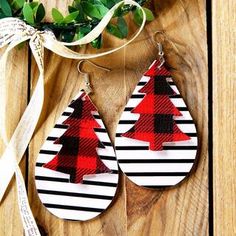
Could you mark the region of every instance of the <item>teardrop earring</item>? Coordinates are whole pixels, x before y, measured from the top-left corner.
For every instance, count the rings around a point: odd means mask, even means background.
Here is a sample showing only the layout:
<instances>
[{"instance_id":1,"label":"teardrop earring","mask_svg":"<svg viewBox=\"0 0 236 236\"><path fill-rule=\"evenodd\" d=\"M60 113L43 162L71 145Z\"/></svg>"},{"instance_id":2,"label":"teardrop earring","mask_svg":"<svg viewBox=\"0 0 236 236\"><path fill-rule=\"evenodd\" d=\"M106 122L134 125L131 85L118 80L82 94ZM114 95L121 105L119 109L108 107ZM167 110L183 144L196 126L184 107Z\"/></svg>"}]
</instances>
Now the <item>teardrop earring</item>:
<instances>
[{"instance_id":1,"label":"teardrop earring","mask_svg":"<svg viewBox=\"0 0 236 236\"><path fill-rule=\"evenodd\" d=\"M159 31L153 35L154 42L158 49L158 54L159 58L155 60L141 79L127 104L119 122L117 129L115 144L117 160L121 169L127 176L132 181L137 185L149 188L159 188L172 186L176 185L184 180L191 170L195 161L198 147L197 132L192 118L171 76L170 72L166 69L164 55L161 42L156 42L155 37Z\"/></svg>"},{"instance_id":2,"label":"teardrop earring","mask_svg":"<svg viewBox=\"0 0 236 236\"><path fill-rule=\"evenodd\" d=\"M35 171L36 187L40 198L45 207L53 214L60 218L72 220L79 220L83 221L91 219L102 213L111 203L115 195L118 183L118 168L115 153L105 127L96 108L90 99L89 95L92 91L92 87L90 83L89 73L81 71L82 63L87 62L95 67L109 71L109 69L99 66L89 61L81 61L78 65L78 72L83 75L83 79L81 87L82 92L79 93L62 114L40 151L37 161Z\"/></svg>"}]
</instances>

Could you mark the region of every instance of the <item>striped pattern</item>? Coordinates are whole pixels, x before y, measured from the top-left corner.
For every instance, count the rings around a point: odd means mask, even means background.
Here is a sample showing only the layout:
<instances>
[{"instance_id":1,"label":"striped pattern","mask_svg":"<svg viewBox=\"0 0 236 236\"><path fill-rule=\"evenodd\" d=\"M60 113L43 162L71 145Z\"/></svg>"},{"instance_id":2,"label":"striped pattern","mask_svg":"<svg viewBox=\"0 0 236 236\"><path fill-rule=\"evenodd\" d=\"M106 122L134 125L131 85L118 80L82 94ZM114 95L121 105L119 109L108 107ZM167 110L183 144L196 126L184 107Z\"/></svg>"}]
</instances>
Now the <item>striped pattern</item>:
<instances>
[{"instance_id":1,"label":"striped pattern","mask_svg":"<svg viewBox=\"0 0 236 236\"><path fill-rule=\"evenodd\" d=\"M102 213L111 203L116 193L118 182L118 168L114 150L104 125L98 113L94 113L94 117L101 126L101 128L96 128L95 132L99 139L104 144L105 148L98 148L97 152L101 159L107 167L113 171L113 174L109 173L84 176L83 184L75 184L69 182L69 176L70 175L48 169L42 166L52 160L62 147L60 144L53 144L53 142L65 132L66 128L68 128L61 124L70 116L73 111L72 108L67 107L67 108L57 122L41 149L36 163L35 172L36 187L41 201L48 210L57 217L69 220L78 220L83 221L91 219ZM82 94L80 93L75 99L76 99Z\"/></svg>"},{"instance_id":2,"label":"striped pattern","mask_svg":"<svg viewBox=\"0 0 236 236\"><path fill-rule=\"evenodd\" d=\"M152 151L148 148L150 143L146 142L120 136L129 130L134 126L135 122L139 119L140 115L131 113L131 110L137 106L142 101L144 94L138 92L151 78L147 76L143 76L133 93L125 108L118 125L115 143L116 147L116 154L119 165L121 169L128 177L131 181L140 186L143 186L149 188L158 188L174 186L182 181L192 169L196 156L198 143L197 134L195 126L191 116L176 86L171 78L167 79L170 86L177 93L170 98L173 103L179 110L182 114L182 116L175 116L175 120L180 130L191 138L190 140L163 144L163 151Z\"/></svg>"}]
</instances>

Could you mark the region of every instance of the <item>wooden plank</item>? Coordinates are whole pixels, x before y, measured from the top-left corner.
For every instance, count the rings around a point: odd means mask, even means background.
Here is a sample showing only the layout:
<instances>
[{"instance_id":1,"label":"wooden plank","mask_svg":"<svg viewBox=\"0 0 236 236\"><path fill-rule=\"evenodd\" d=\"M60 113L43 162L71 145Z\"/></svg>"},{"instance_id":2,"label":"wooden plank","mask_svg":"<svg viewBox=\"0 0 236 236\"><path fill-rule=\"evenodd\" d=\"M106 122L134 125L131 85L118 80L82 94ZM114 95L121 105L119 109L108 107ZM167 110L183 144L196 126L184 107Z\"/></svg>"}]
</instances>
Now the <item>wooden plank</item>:
<instances>
[{"instance_id":1,"label":"wooden plank","mask_svg":"<svg viewBox=\"0 0 236 236\"><path fill-rule=\"evenodd\" d=\"M28 51L26 46L21 49L14 49L10 54L8 62L8 67L7 69L9 78L6 84L7 94L7 106L8 106L6 111L7 115L7 126L6 128L7 136L10 137L14 131L27 104L28 82ZM0 235L8 236L13 235L23 235L22 223L20 218L19 213L17 202L17 194L16 190L15 179L13 179L10 184L3 200L0 206ZM23 173L25 173L25 157L20 164ZM5 148L2 140L0 140L0 153L2 154ZM0 94L0 102L2 100Z\"/></svg>"},{"instance_id":2,"label":"wooden plank","mask_svg":"<svg viewBox=\"0 0 236 236\"><path fill-rule=\"evenodd\" d=\"M155 21L149 24L135 43L118 53L95 60L99 64L113 69L109 74L85 64L84 70L91 71L91 77L94 90L93 100L97 106L112 137L114 139L115 130L119 117L128 98L142 74L157 56L158 51L151 39L152 34L157 30L164 29L166 38L163 43L168 64L173 68L172 72L175 80L181 91L197 124L201 146L198 165L196 170L189 179L177 188L166 191L152 191L139 188L130 182L126 177L122 177L117 198L111 208L103 215L91 221L82 223L78 222L69 222L58 219L50 214L41 204L36 194L34 179L34 164L41 146L57 118L66 106L71 98L78 92L81 80L76 70L76 62L62 58L47 52L45 56L46 63L46 77L45 82L46 96L43 113L35 135L30 147L29 186L29 197L34 206L33 211L40 226L50 235L172 235L208 235L208 191L207 124L208 120L207 111L207 95L208 85L207 72L206 13L205 0L189 1L155 1L155 7L157 15ZM109 48L122 43L113 37L105 35L105 48ZM60 1L47 2L47 9L57 5ZM33 63L32 72L32 78L37 78L37 69ZM96 50L88 49L81 49L87 52L92 52ZM132 32L135 26L130 26Z\"/></svg>"},{"instance_id":3,"label":"wooden plank","mask_svg":"<svg viewBox=\"0 0 236 236\"><path fill-rule=\"evenodd\" d=\"M213 157L213 169L214 203L214 229L215 235L236 235L236 202L235 198L236 194L236 190L235 169L236 169L235 152L236 148L235 143L235 133L236 129L235 116L235 106L236 96L235 92L236 66L236 43L235 45L236 5L234 0L226 1L220 0L212 2L213 10L213 94L213 109L214 113L213 118L213 140L214 144Z\"/></svg>"}]
</instances>

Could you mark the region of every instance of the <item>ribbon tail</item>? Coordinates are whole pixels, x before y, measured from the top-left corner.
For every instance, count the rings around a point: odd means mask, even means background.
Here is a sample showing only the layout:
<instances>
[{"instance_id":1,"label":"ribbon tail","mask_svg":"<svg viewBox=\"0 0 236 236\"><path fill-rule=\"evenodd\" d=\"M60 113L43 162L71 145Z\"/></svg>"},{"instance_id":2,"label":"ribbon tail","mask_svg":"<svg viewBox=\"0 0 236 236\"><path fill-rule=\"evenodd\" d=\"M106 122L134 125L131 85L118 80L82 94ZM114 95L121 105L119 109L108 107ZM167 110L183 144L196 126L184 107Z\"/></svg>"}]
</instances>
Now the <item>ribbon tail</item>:
<instances>
[{"instance_id":1,"label":"ribbon tail","mask_svg":"<svg viewBox=\"0 0 236 236\"><path fill-rule=\"evenodd\" d=\"M18 164L21 160L23 155L33 134L39 118L43 104L44 90L44 80L42 75L40 75L34 92L31 99L29 104L26 109L15 131L0 160L0 177L1 181L0 188L0 203L1 201L13 175L14 175L15 169L14 163L17 161Z\"/></svg>"}]
</instances>

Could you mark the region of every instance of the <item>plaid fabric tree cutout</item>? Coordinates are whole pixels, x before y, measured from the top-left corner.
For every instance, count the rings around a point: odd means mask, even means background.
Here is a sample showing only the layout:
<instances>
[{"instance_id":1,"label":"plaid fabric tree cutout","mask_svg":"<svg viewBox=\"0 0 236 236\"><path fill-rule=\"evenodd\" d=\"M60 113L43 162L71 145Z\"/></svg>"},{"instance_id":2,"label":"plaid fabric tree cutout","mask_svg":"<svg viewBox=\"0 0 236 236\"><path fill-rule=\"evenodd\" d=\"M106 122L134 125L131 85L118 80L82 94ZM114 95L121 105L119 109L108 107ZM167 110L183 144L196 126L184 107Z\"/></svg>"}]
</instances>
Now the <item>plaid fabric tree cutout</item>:
<instances>
[{"instance_id":1,"label":"plaid fabric tree cutout","mask_svg":"<svg viewBox=\"0 0 236 236\"><path fill-rule=\"evenodd\" d=\"M70 182L75 183L82 183L84 175L90 175L102 173L111 173L111 170L103 164L97 153L96 148L105 148L103 144L99 140L94 131L94 128L100 128L100 125L96 121L92 115L92 112L97 110L94 105L93 105L88 96L83 93L81 96L70 104L69 107L74 109L71 115L62 123L67 126L68 126L67 130L60 138L56 139L55 144L62 144L62 147L58 154L49 162L44 165L43 167L56 171L68 174L70 175Z\"/></svg>"},{"instance_id":2,"label":"plaid fabric tree cutout","mask_svg":"<svg viewBox=\"0 0 236 236\"><path fill-rule=\"evenodd\" d=\"M174 116L182 116L181 112L174 106L170 99L171 96L175 97L175 92L171 88L166 79L171 76L163 65L159 70L159 61L156 61L151 67L145 74L145 76L149 76L150 78L149 82L144 85L139 91L141 93L145 93L144 99L131 112L141 114L139 119L131 129L122 135L124 137L150 142L150 150L157 151L161 151L163 148L163 143L168 142L172 142L190 140L190 138L179 129L174 119Z\"/></svg>"}]
</instances>

